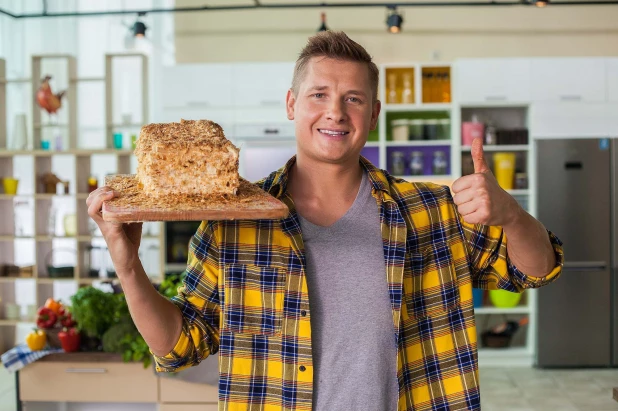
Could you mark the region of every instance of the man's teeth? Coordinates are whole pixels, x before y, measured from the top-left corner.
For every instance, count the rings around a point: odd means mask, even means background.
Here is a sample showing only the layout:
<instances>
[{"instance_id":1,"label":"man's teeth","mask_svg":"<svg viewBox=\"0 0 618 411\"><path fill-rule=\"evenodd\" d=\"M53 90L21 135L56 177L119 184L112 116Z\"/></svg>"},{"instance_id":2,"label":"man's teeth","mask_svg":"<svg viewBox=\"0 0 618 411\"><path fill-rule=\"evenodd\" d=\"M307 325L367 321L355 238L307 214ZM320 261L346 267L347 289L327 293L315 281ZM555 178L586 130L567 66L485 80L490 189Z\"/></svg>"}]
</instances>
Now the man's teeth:
<instances>
[{"instance_id":1,"label":"man's teeth","mask_svg":"<svg viewBox=\"0 0 618 411\"><path fill-rule=\"evenodd\" d=\"M326 130L320 129L320 132L331 135L343 135L348 134L348 132L342 131L336 131Z\"/></svg>"}]
</instances>

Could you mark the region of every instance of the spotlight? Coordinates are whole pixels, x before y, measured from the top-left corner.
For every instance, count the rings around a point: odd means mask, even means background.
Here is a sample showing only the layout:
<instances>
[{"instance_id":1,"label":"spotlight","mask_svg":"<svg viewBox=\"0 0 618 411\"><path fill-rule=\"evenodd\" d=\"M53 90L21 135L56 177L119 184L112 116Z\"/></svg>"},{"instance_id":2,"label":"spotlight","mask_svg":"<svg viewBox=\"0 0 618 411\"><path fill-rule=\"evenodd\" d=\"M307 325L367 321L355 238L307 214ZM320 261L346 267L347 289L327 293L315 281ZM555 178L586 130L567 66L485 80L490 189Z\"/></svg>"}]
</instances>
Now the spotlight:
<instances>
[{"instance_id":1,"label":"spotlight","mask_svg":"<svg viewBox=\"0 0 618 411\"><path fill-rule=\"evenodd\" d=\"M401 26L403 22L403 17L397 11L396 6L388 6L389 14L386 21L387 25L387 30L391 33L399 33L401 30Z\"/></svg>"},{"instance_id":2,"label":"spotlight","mask_svg":"<svg viewBox=\"0 0 618 411\"><path fill-rule=\"evenodd\" d=\"M131 28L134 37L145 37L145 33L147 29L147 27L144 23L139 20L140 17L145 15L145 13L140 13L139 12L137 21L133 24L132 29Z\"/></svg>"},{"instance_id":3,"label":"spotlight","mask_svg":"<svg viewBox=\"0 0 618 411\"><path fill-rule=\"evenodd\" d=\"M328 31L329 29L326 24L326 14L327 13L323 12L321 14L321 24L317 31L318 32Z\"/></svg>"},{"instance_id":4,"label":"spotlight","mask_svg":"<svg viewBox=\"0 0 618 411\"><path fill-rule=\"evenodd\" d=\"M537 7L540 8L547 7L550 2L550 0L537 0L534 2Z\"/></svg>"}]
</instances>

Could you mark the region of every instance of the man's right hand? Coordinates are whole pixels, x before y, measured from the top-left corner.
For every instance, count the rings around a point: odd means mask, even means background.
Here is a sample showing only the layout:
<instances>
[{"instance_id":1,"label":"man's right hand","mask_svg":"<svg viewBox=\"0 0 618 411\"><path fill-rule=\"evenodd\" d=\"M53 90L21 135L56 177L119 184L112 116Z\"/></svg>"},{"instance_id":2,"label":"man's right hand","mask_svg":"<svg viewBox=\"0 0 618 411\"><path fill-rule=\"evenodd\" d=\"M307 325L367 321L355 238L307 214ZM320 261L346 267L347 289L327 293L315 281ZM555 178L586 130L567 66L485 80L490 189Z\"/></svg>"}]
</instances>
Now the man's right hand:
<instances>
[{"instance_id":1,"label":"man's right hand","mask_svg":"<svg viewBox=\"0 0 618 411\"><path fill-rule=\"evenodd\" d=\"M135 223L127 224L107 222L102 219L102 205L104 201L112 200L117 194L109 187L105 186L92 191L86 201L89 216L93 219L100 229L108 247L115 269L119 276L135 268L139 261L138 251L140 245L142 229L142 223Z\"/></svg>"}]
</instances>

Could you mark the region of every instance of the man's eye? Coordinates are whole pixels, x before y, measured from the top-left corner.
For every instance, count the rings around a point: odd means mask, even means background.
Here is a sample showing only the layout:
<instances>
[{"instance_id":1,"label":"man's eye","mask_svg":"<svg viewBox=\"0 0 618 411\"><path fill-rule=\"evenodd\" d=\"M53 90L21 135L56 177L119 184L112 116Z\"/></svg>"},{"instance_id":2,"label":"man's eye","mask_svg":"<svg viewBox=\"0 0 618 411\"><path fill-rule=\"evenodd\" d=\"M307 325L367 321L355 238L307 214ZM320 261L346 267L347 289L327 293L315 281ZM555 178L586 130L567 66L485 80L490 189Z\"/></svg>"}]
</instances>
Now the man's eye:
<instances>
[{"instance_id":1,"label":"man's eye","mask_svg":"<svg viewBox=\"0 0 618 411\"><path fill-rule=\"evenodd\" d=\"M362 101L359 98L355 97L350 97L349 100L350 101L354 103L359 103Z\"/></svg>"},{"instance_id":2,"label":"man's eye","mask_svg":"<svg viewBox=\"0 0 618 411\"><path fill-rule=\"evenodd\" d=\"M315 93L313 96L317 98L321 98L325 96L324 95L323 93Z\"/></svg>"}]
</instances>

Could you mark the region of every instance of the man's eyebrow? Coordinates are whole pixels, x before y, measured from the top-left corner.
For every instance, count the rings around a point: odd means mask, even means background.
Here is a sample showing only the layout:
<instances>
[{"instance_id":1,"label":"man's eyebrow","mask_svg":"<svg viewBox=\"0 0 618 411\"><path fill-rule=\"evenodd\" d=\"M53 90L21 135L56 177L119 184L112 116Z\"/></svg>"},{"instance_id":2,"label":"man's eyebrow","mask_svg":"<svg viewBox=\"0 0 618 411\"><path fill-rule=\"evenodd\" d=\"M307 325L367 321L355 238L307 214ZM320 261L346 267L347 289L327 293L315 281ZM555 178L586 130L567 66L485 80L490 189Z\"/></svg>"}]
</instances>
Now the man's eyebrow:
<instances>
[{"instance_id":1,"label":"man's eyebrow","mask_svg":"<svg viewBox=\"0 0 618 411\"><path fill-rule=\"evenodd\" d=\"M328 89L330 87L323 85L324 86L320 86L316 85L309 88L310 91L323 91Z\"/></svg>"},{"instance_id":2,"label":"man's eyebrow","mask_svg":"<svg viewBox=\"0 0 618 411\"><path fill-rule=\"evenodd\" d=\"M346 93L349 94L351 94L363 96L366 96L366 93L362 91L358 90L350 90Z\"/></svg>"}]
</instances>

